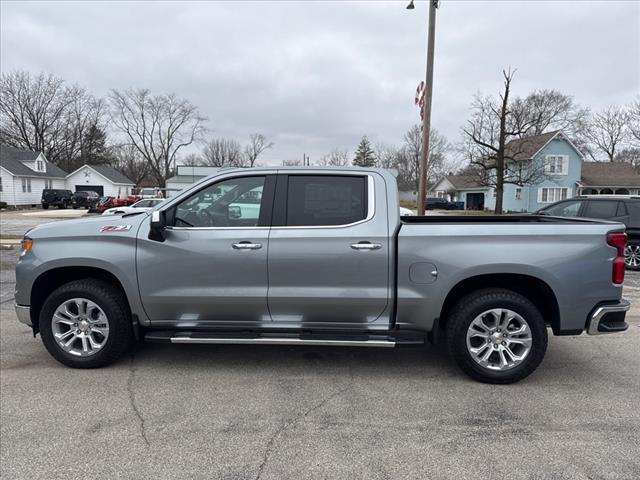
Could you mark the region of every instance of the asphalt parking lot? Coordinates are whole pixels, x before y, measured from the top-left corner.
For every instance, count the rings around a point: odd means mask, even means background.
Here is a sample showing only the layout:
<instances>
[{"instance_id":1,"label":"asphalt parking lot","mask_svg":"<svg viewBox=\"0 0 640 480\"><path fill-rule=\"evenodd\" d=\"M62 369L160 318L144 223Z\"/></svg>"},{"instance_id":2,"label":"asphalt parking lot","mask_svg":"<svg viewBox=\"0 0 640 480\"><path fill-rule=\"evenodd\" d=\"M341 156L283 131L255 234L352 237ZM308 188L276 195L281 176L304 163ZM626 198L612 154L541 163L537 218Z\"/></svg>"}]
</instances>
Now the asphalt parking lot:
<instances>
[{"instance_id":1,"label":"asphalt parking lot","mask_svg":"<svg viewBox=\"0 0 640 480\"><path fill-rule=\"evenodd\" d=\"M111 367L95 370L71 370L57 363L46 352L40 340L16 320L12 304L17 250L1 251L0 332L0 475L1 479L106 478L299 479L303 478L422 479L482 478L631 479L640 478L640 308L640 274L630 272L624 295L635 302L628 333L608 336L552 337L545 360L539 369L525 381L511 386L492 386L473 382L455 368L438 348L392 349L284 347L139 345L129 356Z\"/></svg>"}]
</instances>

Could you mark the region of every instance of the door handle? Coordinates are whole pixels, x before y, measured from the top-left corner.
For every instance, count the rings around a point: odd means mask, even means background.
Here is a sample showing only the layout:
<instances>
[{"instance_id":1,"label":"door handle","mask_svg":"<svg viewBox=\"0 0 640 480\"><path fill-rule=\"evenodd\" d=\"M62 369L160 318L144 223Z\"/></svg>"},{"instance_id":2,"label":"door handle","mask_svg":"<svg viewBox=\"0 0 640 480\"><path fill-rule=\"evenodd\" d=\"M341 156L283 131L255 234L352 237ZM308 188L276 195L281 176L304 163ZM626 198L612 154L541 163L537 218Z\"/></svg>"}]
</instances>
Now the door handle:
<instances>
[{"instance_id":1,"label":"door handle","mask_svg":"<svg viewBox=\"0 0 640 480\"><path fill-rule=\"evenodd\" d=\"M378 243L374 243L363 241L364 242L360 242L351 244L351 248L355 250L377 250L382 248L382 245Z\"/></svg>"},{"instance_id":2,"label":"door handle","mask_svg":"<svg viewBox=\"0 0 640 480\"><path fill-rule=\"evenodd\" d=\"M244 241L232 244L232 248L238 250L256 250L262 248L262 244L260 243L254 243L247 241Z\"/></svg>"}]
</instances>

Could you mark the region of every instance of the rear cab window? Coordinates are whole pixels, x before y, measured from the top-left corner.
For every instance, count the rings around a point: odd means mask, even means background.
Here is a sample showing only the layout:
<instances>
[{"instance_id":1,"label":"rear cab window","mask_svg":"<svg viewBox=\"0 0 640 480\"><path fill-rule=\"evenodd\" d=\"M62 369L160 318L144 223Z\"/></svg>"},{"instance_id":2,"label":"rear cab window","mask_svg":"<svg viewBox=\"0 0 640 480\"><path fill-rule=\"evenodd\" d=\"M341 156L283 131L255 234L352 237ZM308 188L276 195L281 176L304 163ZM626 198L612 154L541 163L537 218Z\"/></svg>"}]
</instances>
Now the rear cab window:
<instances>
[{"instance_id":1,"label":"rear cab window","mask_svg":"<svg viewBox=\"0 0 640 480\"><path fill-rule=\"evenodd\" d=\"M367 203L367 176L343 175L288 175L285 226L336 226L352 224L366 219L369 213Z\"/></svg>"},{"instance_id":2,"label":"rear cab window","mask_svg":"<svg viewBox=\"0 0 640 480\"><path fill-rule=\"evenodd\" d=\"M597 218L604 219L616 217L619 205L620 202L612 200L600 200L596 201L588 201L587 206L584 216L591 218Z\"/></svg>"}]
</instances>

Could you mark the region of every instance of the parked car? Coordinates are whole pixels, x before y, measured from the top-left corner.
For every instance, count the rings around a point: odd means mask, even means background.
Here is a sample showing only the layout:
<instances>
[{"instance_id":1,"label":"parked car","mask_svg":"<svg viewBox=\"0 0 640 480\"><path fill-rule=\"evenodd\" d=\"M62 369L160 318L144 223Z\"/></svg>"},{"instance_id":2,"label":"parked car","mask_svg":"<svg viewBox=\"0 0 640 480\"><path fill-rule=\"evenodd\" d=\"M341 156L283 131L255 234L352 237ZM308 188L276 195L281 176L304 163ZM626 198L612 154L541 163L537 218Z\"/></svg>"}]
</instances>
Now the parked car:
<instances>
[{"instance_id":1,"label":"parked car","mask_svg":"<svg viewBox=\"0 0 640 480\"><path fill-rule=\"evenodd\" d=\"M74 209L83 208L90 210L96 205L100 197L95 191L76 191L72 197L72 205Z\"/></svg>"},{"instance_id":2,"label":"parked car","mask_svg":"<svg viewBox=\"0 0 640 480\"><path fill-rule=\"evenodd\" d=\"M580 196L554 203L541 209L536 213L540 215L549 215L561 217L584 217L611 220L625 224L628 241L625 250L625 263L627 268L633 270L640 270L640 196L618 195L593 195L591 196Z\"/></svg>"},{"instance_id":3,"label":"parked car","mask_svg":"<svg viewBox=\"0 0 640 480\"><path fill-rule=\"evenodd\" d=\"M41 205L43 209L47 209L51 206L55 206L61 209L65 209L72 204L72 193L70 190L54 189L46 189L42 190Z\"/></svg>"},{"instance_id":4,"label":"parked car","mask_svg":"<svg viewBox=\"0 0 640 480\"><path fill-rule=\"evenodd\" d=\"M95 208L92 210L101 214L108 209L119 207L127 207L132 205L140 200L142 198L138 195L130 195L123 198L117 198L110 196L100 197Z\"/></svg>"},{"instance_id":5,"label":"parked car","mask_svg":"<svg viewBox=\"0 0 640 480\"><path fill-rule=\"evenodd\" d=\"M161 197L160 199L144 199L137 202L129 206L122 206L110 208L105 210L101 215L116 215L151 210L164 201Z\"/></svg>"},{"instance_id":6,"label":"parked car","mask_svg":"<svg viewBox=\"0 0 640 480\"><path fill-rule=\"evenodd\" d=\"M399 207L400 215L401 216L415 216L416 214L413 210L403 207Z\"/></svg>"},{"instance_id":7,"label":"parked car","mask_svg":"<svg viewBox=\"0 0 640 480\"><path fill-rule=\"evenodd\" d=\"M123 355L134 338L177 344L262 344L390 347L421 344L443 338L452 357L469 376L488 383L511 383L526 377L538 367L546 352L549 326L555 335L603 334L626 331L625 313L631 305L623 298L625 225L609 221L525 215L473 217L422 216L400 217L396 178L386 170L364 169L281 168L225 169L171 198L156 209L134 216L69 220L39 225L28 232L16 270L17 319L33 328L53 358L70 367L89 368L107 365ZM257 209L237 209L239 198L259 198Z\"/></svg>"},{"instance_id":8,"label":"parked car","mask_svg":"<svg viewBox=\"0 0 640 480\"><path fill-rule=\"evenodd\" d=\"M426 200L426 210L435 210L439 209L444 210L454 210L458 209L457 204L449 201L443 198L435 197L428 197Z\"/></svg>"}]
</instances>

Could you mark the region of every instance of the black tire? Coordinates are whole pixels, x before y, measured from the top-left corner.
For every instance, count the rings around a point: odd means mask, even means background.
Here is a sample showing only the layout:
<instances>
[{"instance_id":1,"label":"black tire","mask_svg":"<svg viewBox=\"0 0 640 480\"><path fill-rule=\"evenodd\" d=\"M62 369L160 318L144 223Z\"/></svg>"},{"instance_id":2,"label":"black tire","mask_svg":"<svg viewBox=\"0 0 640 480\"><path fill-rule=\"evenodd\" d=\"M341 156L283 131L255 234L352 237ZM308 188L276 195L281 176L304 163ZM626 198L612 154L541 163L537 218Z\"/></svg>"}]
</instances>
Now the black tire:
<instances>
[{"instance_id":1,"label":"black tire","mask_svg":"<svg viewBox=\"0 0 640 480\"><path fill-rule=\"evenodd\" d=\"M640 271L640 263L636 265L631 265L631 261L629 260L625 257L625 264L627 269L629 270L636 271ZM626 248L640 249L640 241L635 239L633 240L629 240Z\"/></svg>"},{"instance_id":2,"label":"black tire","mask_svg":"<svg viewBox=\"0 0 640 480\"><path fill-rule=\"evenodd\" d=\"M49 208L49 205L47 204L42 204L42 208L46 210L47 209Z\"/></svg>"},{"instance_id":3,"label":"black tire","mask_svg":"<svg viewBox=\"0 0 640 480\"><path fill-rule=\"evenodd\" d=\"M90 278L75 280L63 285L52 292L45 302L39 316L39 324L42 340L49 353L62 364L74 368L95 368L107 365L115 361L122 356L130 345L133 336L130 312L124 296L120 291L108 283ZM105 344L99 351L90 356L82 357L73 355L64 351L57 343L52 333L51 320L56 308L66 300L77 297L86 298L96 303L104 312L107 317L109 326L109 334Z\"/></svg>"},{"instance_id":4,"label":"black tire","mask_svg":"<svg viewBox=\"0 0 640 480\"><path fill-rule=\"evenodd\" d=\"M477 291L467 295L458 301L448 316L446 324L446 342L448 352L462 370L473 379L481 382L495 384L509 384L522 380L533 372L540 364L545 354L548 340L547 329L543 318L540 312L532 302L522 295L506 289L496 288L490 288ZM528 324L531 332L532 342L531 349L526 357L520 364L503 371L493 370L484 367L475 361L467 348L466 334L472 321L479 315L494 308L502 308L512 310L521 316Z\"/></svg>"}]
</instances>

